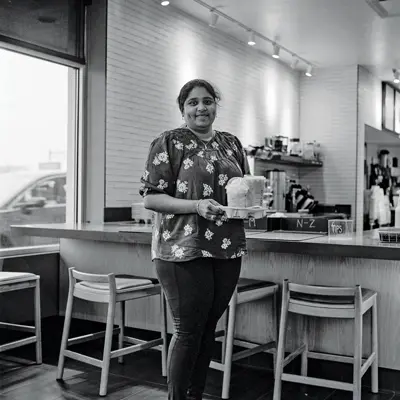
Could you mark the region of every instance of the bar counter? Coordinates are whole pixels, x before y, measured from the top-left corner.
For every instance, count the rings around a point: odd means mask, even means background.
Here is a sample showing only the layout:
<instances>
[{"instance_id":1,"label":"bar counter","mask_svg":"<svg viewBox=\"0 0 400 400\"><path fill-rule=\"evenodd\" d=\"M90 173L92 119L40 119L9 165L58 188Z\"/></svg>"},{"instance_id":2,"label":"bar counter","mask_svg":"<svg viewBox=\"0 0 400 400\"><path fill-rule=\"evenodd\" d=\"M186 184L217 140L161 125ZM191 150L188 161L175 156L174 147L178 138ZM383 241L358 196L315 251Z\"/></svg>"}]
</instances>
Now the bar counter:
<instances>
[{"instance_id":1,"label":"bar counter","mask_svg":"<svg viewBox=\"0 0 400 400\"><path fill-rule=\"evenodd\" d=\"M271 252L316 255L333 255L339 257L365 258L387 260L400 260L400 244L386 243L380 243L377 230L370 231L347 238L332 239L322 234L304 232L300 233L278 232L267 232L259 230L250 230L246 232L248 250L252 252ZM143 225L138 225L126 222L97 225L93 224L41 224L12 226L13 231L20 235L50 237L120 243L151 244L151 227Z\"/></svg>"},{"instance_id":2,"label":"bar counter","mask_svg":"<svg viewBox=\"0 0 400 400\"><path fill-rule=\"evenodd\" d=\"M247 236L249 254L243 258L242 277L272 281L280 284L285 278L298 283L338 286L360 285L378 292L379 350L379 366L400 371L400 325L398 321L400 313L400 244L380 244L377 231L372 231L346 239L330 239L326 236L316 234L248 231ZM13 226L14 233L35 236L60 237L60 264L59 271L60 315L63 315L68 288L67 268L73 266L80 270L95 273L128 273L145 276L155 276L150 250L151 228L128 223L98 224L58 224ZM346 355L353 355L353 327L350 321L311 319L310 345L314 350ZM238 336L257 342L269 342L273 331L271 320L271 304L259 303L245 304L239 307L236 329ZM144 329L159 330L159 305L157 299L143 299L127 305L127 325ZM105 308L99 305L79 302L74 313L74 317L105 321ZM304 321L297 317L290 317L287 349L291 349L299 343ZM368 354L370 347L370 315L365 315L364 352Z\"/></svg>"}]
</instances>

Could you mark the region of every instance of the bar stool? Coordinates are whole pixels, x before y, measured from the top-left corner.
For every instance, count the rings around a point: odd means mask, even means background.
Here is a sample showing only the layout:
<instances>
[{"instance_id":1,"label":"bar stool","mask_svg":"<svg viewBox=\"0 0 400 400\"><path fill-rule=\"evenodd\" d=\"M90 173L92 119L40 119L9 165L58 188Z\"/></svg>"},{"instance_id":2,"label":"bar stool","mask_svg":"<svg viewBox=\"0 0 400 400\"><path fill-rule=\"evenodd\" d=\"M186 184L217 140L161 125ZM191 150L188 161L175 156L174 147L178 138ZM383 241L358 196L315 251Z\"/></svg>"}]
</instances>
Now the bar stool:
<instances>
[{"instance_id":1,"label":"bar stool","mask_svg":"<svg viewBox=\"0 0 400 400\"><path fill-rule=\"evenodd\" d=\"M210 367L222 371L223 373L222 399L229 399L232 362L242 359L261 352L266 352L272 349L276 349L277 343L277 304L276 306L278 285L274 283L266 281L244 278L240 278L235 291L232 296L227 310L225 314L225 330L216 332L216 338L223 337L221 362L215 361L211 361ZM259 344L241 340L234 339L237 305L262 299L272 297L273 303L274 337L274 341L264 344ZM246 349L233 354L233 346L236 345Z\"/></svg>"},{"instance_id":2,"label":"bar stool","mask_svg":"<svg viewBox=\"0 0 400 400\"><path fill-rule=\"evenodd\" d=\"M372 375L372 393L378 393L378 337L377 314L377 292L367 289L363 289L359 286L351 287L330 287L303 285L291 283L286 279L283 283L282 306L276 368L273 400L281 400L281 380L298 383L331 388L353 392L353 400L361 400L361 379L370 366ZM305 342L300 347L285 358L285 342L288 312L308 316L330 318L354 319L354 356L350 357L309 351L307 340L307 333L305 333ZM346 383L338 381L307 377L308 358L319 359L353 364L353 383ZM372 312L372 353L366 360L362 358L362 340L363 316L370 308ZM301 375L283 373L283 368L301 354Z\"/></svg>"},{"instance_id":3,"label":"bar stool","mask_svg":"<svg viewBox=\"0 0 400 400\"><path fill-rule=\"evenodd\" d=\"M109 369L111 358L118 357L118 361L122 364L124 355L151 348L161 350L162 375L166 377L167 351L167 320L165 300L161 287L156 279L137 277L129 275L116 275L112 273L107 275L85 273L77 271L73 268L69 268L69 290L61 345L59 357L57 379L61 380L63 376L65 357L67 357L101 368L100 396L105 396L107 392ZM161 330L161 338L149 341L138 339L124 335L125 317L125 301L157 295L161 297L161 313L162 317ZM88 301L108 304L106 330L89 335L85 335L69 339L69 333L71 322L74 296ZM100 338L105 336L103 355L102 359L93 358L67 349L68 345L81 343ZM114 322L117 303L120 303L120 313L119 328L114 329ZM119 333L118 350L112 350L112 336ZM124 342L132 344L127 347L123 347Z\"/></svg>"},{"instance_id":4,"label":"bar stool","mask_svg":"<svg viewBox=\"0 0 400 400\"><path fill-rule=\"evenodd\" d=\"M40 290L40 277L32 273L16 272L4 272L0 272L0 293L22 290L33 288L34 290L34 326L25 325L10 323L0 322L0 328L4 328L8 329L32 333L35 335L23 339L17 340L1 345L0 346L0 353L11 349L23 346L28 344L35 343L36 347L36 363L41 365L42 361L41 325Z\"/></svg>"}]
</instances>

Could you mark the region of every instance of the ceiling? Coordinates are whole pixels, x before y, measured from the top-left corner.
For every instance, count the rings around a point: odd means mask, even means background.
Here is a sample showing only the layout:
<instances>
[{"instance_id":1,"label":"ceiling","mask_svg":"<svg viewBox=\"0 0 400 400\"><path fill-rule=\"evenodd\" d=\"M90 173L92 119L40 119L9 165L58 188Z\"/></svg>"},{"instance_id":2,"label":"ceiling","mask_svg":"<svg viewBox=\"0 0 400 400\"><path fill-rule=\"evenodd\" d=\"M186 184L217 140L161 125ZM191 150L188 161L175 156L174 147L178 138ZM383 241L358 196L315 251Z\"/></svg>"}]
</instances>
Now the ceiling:
<instances>
[{"instance_id":1,"label":"ceiling","mask_svg":"<svg viewBox=\"0 0 400 400\"><path fill-rule=\"evenodd\" d=\"M359 64L367 67L382 80L393 80L392 68L400 68L400 13L400 0L381 1L390 11L397 11L387 18L382 18L367 4L367 0L203 0L206 4L217 9L259 33L277 42L311 63L319 68ZM210 10L193 0L171 0L171 5L209 24ZM220 17L216 29L235 37L243 42L247 42L248 33L237 25ZM260 39L254 47L272 55L272 45ZM291 55L281 54L281 60L290 63ZM299 64L298 68L305 69L305 64Z\"/></svg>"}]
</instances>

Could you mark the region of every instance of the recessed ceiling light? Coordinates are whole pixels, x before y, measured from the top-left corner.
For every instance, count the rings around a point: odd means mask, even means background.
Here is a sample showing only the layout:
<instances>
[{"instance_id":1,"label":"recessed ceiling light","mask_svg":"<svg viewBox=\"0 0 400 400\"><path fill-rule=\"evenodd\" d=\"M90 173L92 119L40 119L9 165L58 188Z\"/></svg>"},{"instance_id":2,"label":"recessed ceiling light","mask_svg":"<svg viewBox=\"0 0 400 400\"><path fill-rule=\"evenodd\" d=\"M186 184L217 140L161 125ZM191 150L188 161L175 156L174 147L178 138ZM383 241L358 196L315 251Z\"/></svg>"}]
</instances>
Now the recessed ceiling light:
<instances>
[{"instance_id":1,"label":"recessed ceiling light","mask_svg":"<svg viewBox=\"0 0 400 400\"><path fill-rule=\"evenodd\" d=\"M165 0L166 1L161 1L161 5L163 6L167 6L171 3L169 1Z\"/></svg>"}]
</instances>

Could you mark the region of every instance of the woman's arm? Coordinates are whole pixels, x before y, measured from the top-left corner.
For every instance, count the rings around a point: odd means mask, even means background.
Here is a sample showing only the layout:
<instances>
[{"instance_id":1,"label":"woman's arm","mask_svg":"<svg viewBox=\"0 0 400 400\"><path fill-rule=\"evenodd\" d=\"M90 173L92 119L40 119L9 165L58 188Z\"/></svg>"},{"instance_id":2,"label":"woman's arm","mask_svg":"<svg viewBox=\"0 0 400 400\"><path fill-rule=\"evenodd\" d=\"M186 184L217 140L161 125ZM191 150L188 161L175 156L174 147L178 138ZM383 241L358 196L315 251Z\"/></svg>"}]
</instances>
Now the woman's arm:
<instances>
[{"instance_id":1,"label":"woman's arm","mask_svg":"<svg viewBox=\"0 0 400 400\"><path fill-rule=\"evenodd\" d=\"M144 204L145 208L156 212L172 214L198 214L205 219L213 221L221 220L226 217L225 212L219 203L212 199L190 200L180 199L164 194L147 194L144 198Z\"/></svg>"},{"instance_id":2,"label":"woman's arm","mask_svg":"<svg viewBox=\"0 0 400 400\"><path fill-rule=\"evenodd\" d=\"M144 198L144 204L145 208L154 211L163 213L176 214L188 214L197 213L197 206L198 200L192 200L180 199L170 196L166 194L158 193L160 194L147 194Z\"/></svg>"}]
</instances>

